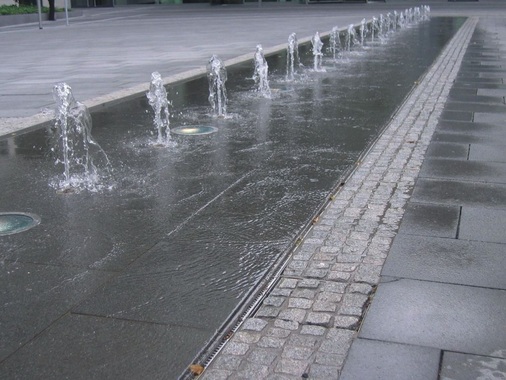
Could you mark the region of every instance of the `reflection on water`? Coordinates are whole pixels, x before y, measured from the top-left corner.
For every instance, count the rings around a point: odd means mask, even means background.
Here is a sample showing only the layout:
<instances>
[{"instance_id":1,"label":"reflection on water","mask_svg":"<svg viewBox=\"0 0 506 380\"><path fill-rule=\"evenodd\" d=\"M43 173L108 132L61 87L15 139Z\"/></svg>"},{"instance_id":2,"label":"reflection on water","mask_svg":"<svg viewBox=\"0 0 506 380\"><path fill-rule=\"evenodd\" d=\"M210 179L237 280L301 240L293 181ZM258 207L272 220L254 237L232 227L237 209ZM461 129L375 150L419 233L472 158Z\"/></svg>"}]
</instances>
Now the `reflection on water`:
<instances>
[{"instance_id":1,"label":"reflection on water","mask_svg":"<svg viewBox=\"0 0 506 380\"><path fill-rule=\"evenodd\" d=\"M341 60L325 57L322 62L325 72L310 72L300 81L286 82L286 51L267 58L273 99L266 99L251 90L251 62L228 69L228 118L216 118L209 113L207 77L168 88L172 103L171 127L203 125L215 127L216 133L197 136L173 135L176 145L170 149L152 146L146 134L152 122L146 98L142 97L93 114L94 136L108 155L114 170L116 188L101 193L57 194L48 184L55 174L44 129L0 141L0 175L2 179L1 203L12 209L28 210L41 216L44 223L19 237L15 235L0 243L6 259L96 269L118 271L118 276L78 307L85 313L207 329L210 337L240 301L297 236L329 194L387 123L397 107L463 21L447 18L436 18L391 36L387 43L361 48L360 52ZM309 46L300 46L300 59L306 67L311 67L312 56ZM206 342L199 342L194 353ZM180 363L181 372L188 363Z\"/></svg>"}]
</instances>

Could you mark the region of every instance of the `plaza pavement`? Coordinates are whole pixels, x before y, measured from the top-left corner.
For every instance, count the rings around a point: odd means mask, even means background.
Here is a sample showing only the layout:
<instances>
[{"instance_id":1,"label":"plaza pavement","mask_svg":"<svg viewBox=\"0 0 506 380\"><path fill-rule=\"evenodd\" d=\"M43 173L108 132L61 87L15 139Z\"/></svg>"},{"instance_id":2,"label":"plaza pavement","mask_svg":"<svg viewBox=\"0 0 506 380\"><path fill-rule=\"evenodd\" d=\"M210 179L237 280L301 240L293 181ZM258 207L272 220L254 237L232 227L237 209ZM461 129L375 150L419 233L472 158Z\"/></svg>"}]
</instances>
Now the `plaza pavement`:
<instances>
[{"instance_id":1,"label":"plaza pavement","mask_svg":"<svg viewBox=\"0 0 506 380\"><path fill-rule=\"evenodd\" d=\"M471 3L429 1L433 15L465 15L470 17L395 115L388 126L291 256L277 283L256 311L234 332L201 377L208 379L464 379L489 378L506 374L506 302L505 263L506 191L505 148L506 4L494 0ZM0 135L41 122L45 117L39 109L52 106L51 89L55 82L66 81L73 87L76 97L92 107L146 91L150 72L158 70L168 81L200 74L207 58L213 53L230 60L245 53L249 57L254 46L261 42L266 49L284 45L287 35L295 30L300 38L312 36L316 27L326 32L336 25L347 25L389 10L402 10L419 2L399 1L358 5L311 5L275 4L259 8L253 5L222 7L140 7L90 10L68 27L61 21L45 25L42 31L33 25L0 28L0 48L4 53L0 79ZM202 34L201 25L212 13L212 21Z\"/></svg>"}]
</instances>

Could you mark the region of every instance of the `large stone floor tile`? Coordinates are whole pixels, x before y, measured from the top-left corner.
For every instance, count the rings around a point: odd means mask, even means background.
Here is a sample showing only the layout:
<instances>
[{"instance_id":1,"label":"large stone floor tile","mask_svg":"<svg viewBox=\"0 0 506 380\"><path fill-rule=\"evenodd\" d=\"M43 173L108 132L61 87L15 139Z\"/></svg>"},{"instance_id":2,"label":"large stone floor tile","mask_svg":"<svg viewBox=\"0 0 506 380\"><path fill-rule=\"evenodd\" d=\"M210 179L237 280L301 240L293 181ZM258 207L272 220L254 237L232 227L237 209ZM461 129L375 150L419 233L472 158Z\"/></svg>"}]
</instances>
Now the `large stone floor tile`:
<instances>
[{"instance_id":1,"label":"large stone floor tile","mask_svg":"<svg viewBox=\"0 0 506 380\"><path fill-rule=\"evenodd\" d=\"M387 276L466 285L502 289L506 290L506 276L504 276L504 268L506 268L506 245L493 243L453 239L397 234L382 271L382 275Z\"/></svg>"},{"instance_id":2,"label":"large stone floor tile","mask_svg":"<svg viewBox=\"0 0 506 380\"><path fill-rule=\"evenodd\" d=\"M175 379L186 369L173 363L185 363L189 365L198 352L202 341L206 338L206 334L198 330L181 327L177 329L170 329L163 325L78 315L68 315L21 349L13 356L0 365L0 378L5 379L150 379Z\"/></svg>"},{"instance_id":3,"label":"large stone floor tile","mask_svg":"<svg viewBox=\"0 0 506 380\"><path fill-rule=\"evenodd\" d=\"M184 326L202 329L207 329L211 326L219 326L231 313L236 303L233 297L224 297L223 295L234 291L212 284L216 291L212 293L198 292L199 289L210 285L199 280L199 273L189 273L186 269L174 268L174 271L144 274L126 274L116 277L99 289L90 297L72 310L77 313L126 319L146 322ZM188 281L189 275L195 281Z\"/></svg>"},{"instance_id":4,"label":"large stone floor tile","mask_svg":"<svg viewBox=\"0 0 506 380\"><path fill-rule=\"evenodd\" d=\"M378 289L362 326L360 334L362 338L418 345L488 356L500 352L502 357L506 357L506 329L498 329L498 326L506 326L506 291L502 290L473 287L404 279L384 278Z\"/></svg>"},{"instance_id":5,"label":"large stone floor tile","mask_svg":"<svg viewBox=\"0 0 506 380\"><path fill-rule=\"evenodd\" d=\"M418 235L433 236L451 238L455 238L457 234L457 230L459 221L460 207L456 206L448 206L410 202L407 207L400 227L399 233Z\"/></svg>"},{"instance_id":6,"label":"large stone floor tile","mask_svg":"<svg viewBox=\"0 0 506 380\"><path fill-rule=\"evenodd\" d=\"M506 243L506 210L499 210L491 208L477 207L466 207L468 206L462 208L462 212L460 225L459 238L464 239L489 242ZM506 252L506 244L504 247Z\"/></svg>"},{"instance_id":7,"label":"large stone floor tile","mask_svg":"<svg viewBox=\"0 0 506 380\"><path fill-rule=\"evenodd\" d=\"M0 262L0 361L25 344L59 318L66 313L75 305L81 301L109 278L111 274L106 272L85 270L33 264Z\"/></svg>"},{"instance_id":8,"label":"large stone floor tile","mask_svg":"<svg viewBox=\"0 0 506 380\"><path fill-rule=\"evenodd\" d=\"M441 114L440 119L442 120L455 121L468 122L472 122L473 120L473 114L471 111L467 112L451 110L446 110L445 108Z\"/></svg>"},{"instance_id":9,"label":"large stone floor tile","mask_svg":"<svg viewBox=\"0 0 506 380\"><path fill-rule=\"evenodd\" d=\"M506 377L506 360L494 357L489 357L450 352L444 352L441 370L441 380L473 380L480 379L484 380L505 379Z\"/></svg>"},{"instance_id":10,"label":"large stone floor tile","mask_svg":"<svg viewBox=\"0 0 506 380\"><path fill-rule=\"evenodd\" d=\"M440 350L432 348L378 341L374 341L363 339L356 339L353 344L346 360L343 370L339 379L342 380L356 380L360 379L375 380L437 380L438 376L440 356Z\"/></svg>"},{"instance_id":11,"label":"large stone floor tile","mask_svg":"<svg viewBox=\"0 0 506 380\"><path fill-rule=\"evenodd\" d=\"M456 82L456 83L460 83L464 84L465 83L479 85L483 83L484 84L494 83L498 84L502 83L502 78L499 73L487 73L490 74L495 74L496 77L485 77L479 76L479 73L472 73L474 74L470 74L457 77Z\"/></svg>"},{"instance_id":12,"label":"large stone floor tile","mask_svg":"<svg viewBox=\"0 0 506 380\"><path fill-rule=\"evenodd\" d=\"M487 96L481 95L453 94L449 94L448 100L452 102L462 102L463 104L474 103L504 105L504 97L500 96ZM477 92L474 89L473 92Z\"/></svg>"},{"instance_id":13,"label":"large stone floor tile","mask_svg":"<svg viewBox=\"0 0 506 380\"><path fill-rule=\"evenodd\" d=\"M473 121L475 122L482 123L487 123L496 124L504 126L506 126L506 115L502 113L475 112L474 115Z\"/></svg>"},{"instance_id":14,"label":"large stone floor tile","mask_svg":"<svg viewBox=\"0 0 506 380\"><path fill-rule=\"evenodd\" d=\"M477 94L477 95L482 96L487 96L502 97L506 96L506 89L478 89Z\"/></svg>"},{"instance_id":15,"label":"large stone floor tile","mask_svg":"<svg viewBox=\"0 0 506 380\"><path fill-rule=\"evenodd\" d=\"M506 209L506 185L502 184L496 184L433 179L423 178L418 178L411 200L416 202L441 204L464 205L471 205L500 208L501 209Z\"/></svg>"},{"instance_id":16,"label":"large stone floor tile","mask_svg":"<svg viewBox=\"0 0 506 380\"><path fill-rule=\"evenodd\" d=\"M461 143L432 142L431 143L426 152L425 157L440 158L460 159L465 160L468 158L469 152L469 144Z\"/></svg>"},{"instance_id":17,"label":"large stone floor tile","mask_svg":"<svg viewBox=\"0 0 506 380\"><path fill-rule=\"evenodd\" d=\"M463 122L447 121L440 121L436 130L433 136L433 141L442 142L465 143L481 143L489 145L498 145L503 146L506 139L506 129L504 126L484 123Z\"/></svg>"},{"instance_id":18,"label":"large stone floor tile","mask_svg":"<svg viewBox=\"0 0 506 380\"><path fill-rule=\"evenodd\" d=\"M468 112L485 113L495 113L502 114L504 119L506 116L506 104L502 103L497 104L497 102L490 103L476 102L450 102L452 101L446 103L445 110L452 111Z\"/></svg>"},{"instance_id":19,"label":"large stone floor tile","mask_svg":"<svg viewBox=\"0 0 506 380\"><path fill-rule=\"evenodd\" d=\"M506 145L497 145L493 146L482 144L471 144L469 150L469 160L479 161L483 161L496 162L506 163Z\"/></svg>"},{"instance_id":20,"label":"large stone floor tile","mask_svg":"<svg viewBox=\"0 0 506 380\"><path fill-rule=\"evenodd\" d=\"M455 160L450 160L434 158L425 159L419 174L421 178L430 178L451 179L465 181L474 181L506 184L506 165L502 163Z\"/></svg>"}]
</instances>

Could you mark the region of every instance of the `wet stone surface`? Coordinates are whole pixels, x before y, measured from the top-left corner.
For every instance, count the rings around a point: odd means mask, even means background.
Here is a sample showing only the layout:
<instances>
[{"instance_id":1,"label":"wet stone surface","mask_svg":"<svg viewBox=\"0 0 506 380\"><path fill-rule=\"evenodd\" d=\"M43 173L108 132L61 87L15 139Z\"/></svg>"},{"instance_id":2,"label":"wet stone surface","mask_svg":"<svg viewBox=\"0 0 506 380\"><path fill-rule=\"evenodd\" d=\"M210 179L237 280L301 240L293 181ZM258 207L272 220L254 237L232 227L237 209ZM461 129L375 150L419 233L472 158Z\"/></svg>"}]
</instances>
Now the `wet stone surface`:
<instances>
[{"instance_id":1,"label":"wet stone surface","mask_svg":"<svg viewBox=\"0 0 506 380\"><path fill-rule=\"evenodd\" d=\"M276 325L282 338L270 345L277 357L270 365L271 378L299 379L306 377L317 379L334 379L338 377L361 322L365 310L380 280L380 273L397 231L417 176L422 166L422 160L437 123L476 21L471 19L462 29L411 95L381 136L326 209L298 248L294 251L286 268L270 294L285 298L282 304L278 299L276 305L264 302L255 314L246 323L262 324L260 343L269 336L270 329ZM432 349L391 344L384 347L369 347L367 353L391 351L392 361L399 357L399 366L376 362L361 352L357 356L356 367L342 373L345 379L363 378L381 363L381 371L390 374L382 378L404 378L412 370L418 373L420 379L437 378L440 351ZM244 366L263 344L252 343L244 354L238 355L242 360L237 370L229 373L215 361L204 374L204 379L220 379L255 378L258 374ZM450 221L458 217L459 207L442 208ZM418 233L434 230L436 226L429 228L425 224L423 228L414 226L411 232ZM442 211L435 206L422 210L430 221L429 214ZM455 228L449 228L448 233L456 233ZM228 341L233 344L236 340L235 335ZM386 307L393 315L395 308ZM352 348L350 362L354 362ZM403 352L402 358L394 353ZM394 370L401 370L392 377ZM433 364L427 367L427 359ZM239 333L245 330L244 324Z\"/></svg>"},{"instance_id":2,"label":"wet stone surface","mask_svg":"<svg viewBox=\"0 0 506 380\"><path fill-rule=\"evenodd\" d=\"M270 100L259 97L251 88L249 62L230 69L227 85L229 97L229 118L216 118L209 114L206 78L168 88L172 106L172 126L210 125L218 130L211 135L175 137L176 147L163 147L154 145L153 122L145 97L93 113L93 136L109 157L113 170L99 191L62 192L49 185L63 172L52 155L48 132L44 129L0 139L0 169L4 186L0 201L12 208L38 213L44 222L22 235L7 236L0 241L2 268L34 266L49 288L40 296L23 297L32 271L18 272L19 281L11 282L11 270L2 271L1 280L10 286L1 295L11 329L3 335L5 368L15 368L23 356L44 352L47 340L64 338L66 329L78 319L91 325L126 320L133 323L158 325L168 345L182 328L191 337L180 344L167 367L171 375L181 373L239 303L248 294L313 217L314 211L326 202L329 193L350 171L361 154L376 138L402 100L452 36L463 20L444 18L402 31L385 43L351 54L348 60L325 62L326 73L305 72L298 81L288 84L294 91L284 92ZM229 356L247 355L252 344L264 349L240 367L264 374L268 365L292 375L309 370L310 348L318 347L318 365L312 373L335 373L336 367L329 368L328 355L344 356L358 322L379 273L414 174L405 166L415 144L411 143L391 158L382 154L422 134L421 124L404 134L385 133L368 160L363 162L319 224L297 250L278 289L258 311L269 324L260 329L267 335L237 334L238 341L223 350ZM271 83L285 82L285 52L270 57ZM280 350L281 360L266 364L265 352ZM345 296L348 280L368 285ZM43 354L50 372L57 367L57 356ZM144 341L137 333L130 336L131 347L143 347ZM81 355L78 345L67 344L68 355ZM26 308L46 317L33 324L35 316L25 315ZM339 231L327 240L324 227L337 227ZM307 47L300 50L306 67L311 59ZM420 27L427 39L423 49L419 48ZM27 376L37 368L24 364L23 373ZM116 324L128 337L131 326ZM341 308L347 318L335 318L334 313ZM236 360L228 360L225 371L238 364ZM99 341L93 341L83 349L90 352ZM289 331L304 331L296 340ZM386 209L381 206L389 198L392 206ZM378 66L385 75L375 76ZM70 313L72 319L60 319ZM388 79L396 75L395 84ZM66 290L59 299L60 288Z\"/></svg>"}]
</instances>

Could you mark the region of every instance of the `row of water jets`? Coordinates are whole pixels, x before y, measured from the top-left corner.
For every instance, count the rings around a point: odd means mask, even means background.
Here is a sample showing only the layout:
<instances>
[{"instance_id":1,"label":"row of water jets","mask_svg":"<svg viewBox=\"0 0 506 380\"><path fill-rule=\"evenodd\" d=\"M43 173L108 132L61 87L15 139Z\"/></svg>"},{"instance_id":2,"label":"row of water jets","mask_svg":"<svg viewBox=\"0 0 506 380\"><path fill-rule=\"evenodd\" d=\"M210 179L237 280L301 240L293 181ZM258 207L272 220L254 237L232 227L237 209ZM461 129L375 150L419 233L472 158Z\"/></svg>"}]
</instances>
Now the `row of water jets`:
<instances>
[{"instance_id":1,"label":"row of water jets","mask_svg":"<svg viewBox=\"0 0 506 380\"><path fill-rule=\"evenodd\" d=\"M98 191L107 187L101 179L110 175L112 168L106 154L91 135L92 122L90 113L84 104L76 101L68 84L60 83L54 86L53 93L56 104L54 125L50 130L51 148L56 156L56 165L63 165L63 175L51 183L60 192L78 192L82 190ZM327 50L335 61L342 58L344 52L349 52L356 46L364 46L369 38L371 42L384 42L389 33L430 18L430 6L422 6L408 9L399 13L395 11L372 19L368 24L364 18L358 26L351 24L348 28L341 30L336 26L330 32ZM146 95L154 115L153 120L157 135L155 145L167 147L174 146L171 135L170 125L169 100L161 75L154 71L151 76L150 88ZM227 69L218 56L213 55L208 62L206 69L209 86L209 102L214 116L227 117L227 93L225 85L227 78ZM270 99L272 94L268 78L268 65L261 45L257 45L254 57L254 71L253 78L257 91L264 97ZM293 33L288 36L286 81L296 81L299 69L304 66L300 62L297 35ZM311 40L313 60L313 72L325 72L322 65L324 44L317 31Z\"/></svg>"}]
</instances>

